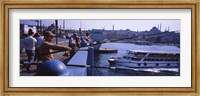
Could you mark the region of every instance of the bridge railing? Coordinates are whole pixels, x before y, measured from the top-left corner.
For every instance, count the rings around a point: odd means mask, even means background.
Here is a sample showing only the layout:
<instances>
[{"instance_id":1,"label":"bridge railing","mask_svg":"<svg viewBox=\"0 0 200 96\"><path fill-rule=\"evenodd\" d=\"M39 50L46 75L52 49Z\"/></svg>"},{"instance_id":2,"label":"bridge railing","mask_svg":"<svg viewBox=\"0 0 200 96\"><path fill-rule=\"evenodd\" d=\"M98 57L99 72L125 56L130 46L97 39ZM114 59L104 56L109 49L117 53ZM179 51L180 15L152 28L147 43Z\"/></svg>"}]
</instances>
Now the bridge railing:
<instances>
[{"instance_id":1,"label":"bridge railing","mask_svg":"<svg viewBox=\"0 0 200 96\"><path fill-rule=\"evenodd\" d=\"M70 72L69 72L70 74L68 75L75 76L83 76L88 75L87 72L88 74L87 70L87 66L90 66L94 64L94 48L92 47L84 47L80 48L70 60L66 65L67 65Z\"/></svg>"}]
</instances>

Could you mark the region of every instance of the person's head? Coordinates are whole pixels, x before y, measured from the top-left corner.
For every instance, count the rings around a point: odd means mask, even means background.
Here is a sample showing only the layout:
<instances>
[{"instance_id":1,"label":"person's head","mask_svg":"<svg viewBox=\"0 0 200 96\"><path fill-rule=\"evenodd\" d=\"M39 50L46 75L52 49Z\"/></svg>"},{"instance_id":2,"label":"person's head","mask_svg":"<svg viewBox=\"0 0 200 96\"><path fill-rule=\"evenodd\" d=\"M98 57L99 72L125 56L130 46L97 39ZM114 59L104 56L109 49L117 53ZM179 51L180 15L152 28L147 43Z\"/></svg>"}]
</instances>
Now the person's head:
<instances>
[{"instance_id":1,"label":"person's head","mask_svg":"<svg viewBox=\"0 0 200 96\"><path fill-rule=\"evenodd\" d=\"M88 33L86 33L86 36L90 36L90 34Z\"/></svg>"},{"instance_id":2,"label":"person's head","mask_svg":"<svg viewBox=\"0 0 200 96\"><path fill-rule=\"evenodd\" d=\"M31 30L33 29L29 29L28 31L28 35L31 36L35 33Z\"/></svg>"},{"instance_id":3,"label":"person's head","mask_svg":"<svg viewBox=\"0 0 200 96\"><path fill-rule=\"evenodd\" d=\"M50 31L46 31L48 32L45 32L44 37L45 41L51 42L54 36L55 38L55 35Z\"/></svg>"},{"instance_id":4,"label":"person's head","mask_svg":"<svg viewBox=\"0 0 200 96\"><path fill-rule=\"evenodd\" d=\"M40 35L37 31L37 33L35 33L33 37L38 38L36 37L40 37Z\"/></svg>"},{"instance_id":5,"label":"person's head","mask_svg":"<svg viewBox=\"0 0 200 96\"><path fill-rule=\"evenodd\" d=\"M73 38L76 38L77 36L77 34L75 32L73 35Z\"/></svg>"}]
</instances>

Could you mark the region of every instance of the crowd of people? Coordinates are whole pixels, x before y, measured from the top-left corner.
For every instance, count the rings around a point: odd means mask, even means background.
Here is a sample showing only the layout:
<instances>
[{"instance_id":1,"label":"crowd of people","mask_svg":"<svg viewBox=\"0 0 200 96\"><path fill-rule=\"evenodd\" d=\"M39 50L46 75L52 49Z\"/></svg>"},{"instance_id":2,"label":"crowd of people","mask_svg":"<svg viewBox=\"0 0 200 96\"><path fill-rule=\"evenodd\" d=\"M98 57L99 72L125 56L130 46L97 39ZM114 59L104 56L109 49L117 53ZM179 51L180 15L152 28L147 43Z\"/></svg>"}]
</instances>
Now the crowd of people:
<instances>
[{"instance_id":1,"label":"crowd of people","mask_svg":"<svg viewBox=\"0 0 200 96\"><path fill-rule=\"evenodd\" d=\"M72 36L72 37L69 38L69 47L73 49L70 51L70 57L74 57L73 56L77 50L81 47L90 46L92 44L92 40L90 34L88 33L87 32L85 36L80 36L82 37L78 36L75 32Z\"/></svg>"},{"instance_id":2,"label":"crowd of people","mask_svg":"<svg viewBox=\"0 0 200 96\"><path fill-rule=\"evenodd\" d=\"M53 37L55 37L55 33L54 35L51 31L48 31L44 32L43 36L36 32L35 34L32 30L33 29L29 29L28 32L28 36L25 36L25 38L21 38L20 43L20 54L25 48L26 55L27 53L28 60L25 62L24 63L28 71L29 69L29 64L31 64L35 61L40 61L44 62L48 60L54 60L54 58L52 52L56 50L61 51L67 51L69 54L71 59L73 56L80 47L83 47L91 45L92 41L92 40L89 33L85 33L87 34L84 36L79 37L76 33L72 33L74 34L69 38L69 41L68 46L52 44Z\"/></svg>"}]
</instances>

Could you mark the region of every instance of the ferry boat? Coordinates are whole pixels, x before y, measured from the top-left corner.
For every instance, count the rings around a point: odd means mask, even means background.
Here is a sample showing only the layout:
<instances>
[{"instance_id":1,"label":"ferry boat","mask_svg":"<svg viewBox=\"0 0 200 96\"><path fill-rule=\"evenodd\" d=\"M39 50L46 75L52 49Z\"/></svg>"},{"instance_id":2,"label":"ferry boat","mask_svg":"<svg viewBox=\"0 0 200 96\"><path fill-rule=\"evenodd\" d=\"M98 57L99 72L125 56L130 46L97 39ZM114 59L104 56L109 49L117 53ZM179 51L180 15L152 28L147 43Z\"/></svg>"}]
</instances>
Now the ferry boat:
<instances>
[{"instance_id":1,"label":"ferry boat","mask_svg":"<svg viewBox=\"0 0 200 96\"><path fill-rule=\"evenodd\" d=\"M149 51L135 50L127 50L127 52L124 56L120 57L112 57L107 61L111 64L109 65L117 65L129 67L133 67L150 68L179 68L180 60L180 53L178 52L173 53L171 52L154 51Z\"/></svg>"}]
</instances>

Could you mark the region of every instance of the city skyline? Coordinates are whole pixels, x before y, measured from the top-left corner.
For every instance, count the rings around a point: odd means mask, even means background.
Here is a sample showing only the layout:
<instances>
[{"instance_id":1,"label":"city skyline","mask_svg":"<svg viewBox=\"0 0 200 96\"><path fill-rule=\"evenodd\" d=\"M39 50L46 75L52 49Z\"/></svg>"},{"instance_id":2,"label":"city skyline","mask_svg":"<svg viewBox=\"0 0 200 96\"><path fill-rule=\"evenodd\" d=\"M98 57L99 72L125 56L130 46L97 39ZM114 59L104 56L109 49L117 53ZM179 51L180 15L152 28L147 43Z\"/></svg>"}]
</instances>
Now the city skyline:
<instances>
[{"instance_id":1,"label":"city skyline","mask_svg":"<svg viewBox=\"0 0 200 96\"><path fill-rule=\"evenodd\" d=\"M63 30L63 24L65 24L64 28L67 29L73 29L77 30L80 28L82 28L82 30L100 29L111 30L124 30L129 29L133 31L148 31L152 29L150 28L156 27L160 29L161 27L161 31L169 30L170 31L180 31L180 22L182 22L178 19L158 20L160 19L154 20L146 19L137 20L139 19L123 20L88 20L83 19L77 20L79 19L74 20L70 19L66 19L64 20L58 20L58 26L62 28ZM20 24L37 25L37 24L35 21L31 20L20 20ZM55 25L55 21L54 19L50 20L49 19L47 20L42 20L42 25L47 26L48 26L54 23Z\"/></svg>"}]
</instances>

